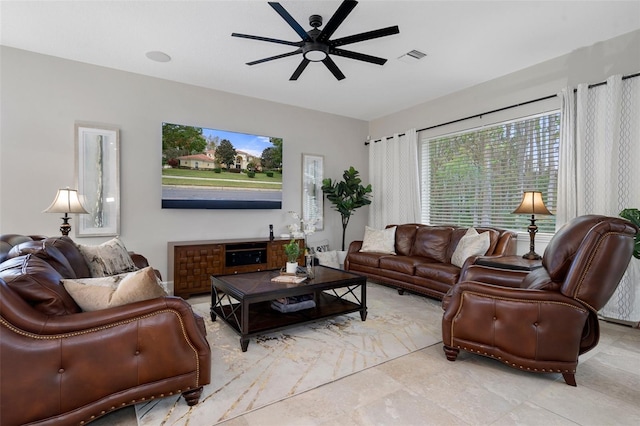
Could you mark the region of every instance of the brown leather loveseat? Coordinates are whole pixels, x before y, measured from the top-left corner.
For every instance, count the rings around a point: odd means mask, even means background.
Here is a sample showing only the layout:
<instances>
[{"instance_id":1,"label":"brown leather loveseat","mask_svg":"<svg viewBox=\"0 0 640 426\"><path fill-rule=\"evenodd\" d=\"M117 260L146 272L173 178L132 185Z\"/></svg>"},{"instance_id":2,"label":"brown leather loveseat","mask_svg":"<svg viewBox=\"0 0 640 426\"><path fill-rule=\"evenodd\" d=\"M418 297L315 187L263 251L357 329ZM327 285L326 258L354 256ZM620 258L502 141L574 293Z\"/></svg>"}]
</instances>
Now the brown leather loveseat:
<instances>
[{"instance_id":1,"label":"brown leather loveseat","mask_svg":"<svg viewBox=\"0 0 640 426\"><path fill-rule=\"evenodd\" d=\"M125 406L174 394L182 394L189 405L197 404L204 386L210 382L210 348L207 341L203 319L194 314L189 304L179 298L167 296L84 313L61 284L61 279L90 277L87 265L74 242L65 236L40 240L18 235L5 235L0 239L0 295L0 424L4 426L28 424L83 424ZM132 255L139 269L148 266L144 256Z\"/></svg>"},{"instance_id":2,"label":"brown leather loveseat","mask_svg":"<svg viewBox=\"0 0 640 426\"><path fill-rule=\"evenodd\" d=\"M350 244L345 262L345 269L365 276L374 281L403 290L410 291L441 299L453 285L457 283L462 268L451 263L452 257L460 241L468 229L454 226L435 226L420 224L398 224L395 233L395 255L360 251L364 241L354 241ZM484 256L494 256L511 255L516 253L517 236L515 232L489 227L475 227L478 233L488 232L490 245ZM476 257L468 257L463 266L473 262ZM397 225L387 225L387 229Z\"/></svg>"}]
</instances>

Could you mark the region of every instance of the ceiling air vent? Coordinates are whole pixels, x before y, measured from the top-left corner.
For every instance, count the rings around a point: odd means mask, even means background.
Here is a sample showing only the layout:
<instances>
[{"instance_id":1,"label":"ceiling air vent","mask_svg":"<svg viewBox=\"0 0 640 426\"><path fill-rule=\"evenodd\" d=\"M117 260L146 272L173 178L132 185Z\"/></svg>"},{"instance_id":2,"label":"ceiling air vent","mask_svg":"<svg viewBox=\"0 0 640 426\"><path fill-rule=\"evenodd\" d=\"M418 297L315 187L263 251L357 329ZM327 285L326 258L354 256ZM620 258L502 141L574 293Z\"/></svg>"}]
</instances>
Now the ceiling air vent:
<instances>
[{"instance_id":1,"label":"ceiling air vent","mask_svg":"<svg viewBox=\"0 0 640 426\"><path fill-rule=\"evenodd\" d=\"M397 58L401 61L407 63L412 63L423 58L427 56L425 53L419 51L414 49L399 57Z\"/></svg>"}]
</instances>

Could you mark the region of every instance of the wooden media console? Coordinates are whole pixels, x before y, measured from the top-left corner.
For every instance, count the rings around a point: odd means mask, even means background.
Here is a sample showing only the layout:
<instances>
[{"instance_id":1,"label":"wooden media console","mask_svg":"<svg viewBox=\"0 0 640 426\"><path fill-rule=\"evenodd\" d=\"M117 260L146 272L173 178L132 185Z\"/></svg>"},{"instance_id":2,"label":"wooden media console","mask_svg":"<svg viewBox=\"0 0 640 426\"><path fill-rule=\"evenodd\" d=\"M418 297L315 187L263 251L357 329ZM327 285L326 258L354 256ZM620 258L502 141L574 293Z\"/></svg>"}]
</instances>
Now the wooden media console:
<instances>
[{"instance_id":1,"label":"wooden media console","mask_svg":"<svg viewBox=\"0 0 640 426\"><path fill-rule=\"evenodd\" d=\"M174 283L174 295L187 299L192 295L211 292L211 275L232 274L280 269L285 265L287 260L284 250L284 245L288 243L291 239L277 238L272 241L268 238L258 239L207 240L168 242L168 280ZM297 239L299 246L303 247L303 239ZM303 254L300 255L299 264L303 264Z\"/></svg>"}]
</instances>

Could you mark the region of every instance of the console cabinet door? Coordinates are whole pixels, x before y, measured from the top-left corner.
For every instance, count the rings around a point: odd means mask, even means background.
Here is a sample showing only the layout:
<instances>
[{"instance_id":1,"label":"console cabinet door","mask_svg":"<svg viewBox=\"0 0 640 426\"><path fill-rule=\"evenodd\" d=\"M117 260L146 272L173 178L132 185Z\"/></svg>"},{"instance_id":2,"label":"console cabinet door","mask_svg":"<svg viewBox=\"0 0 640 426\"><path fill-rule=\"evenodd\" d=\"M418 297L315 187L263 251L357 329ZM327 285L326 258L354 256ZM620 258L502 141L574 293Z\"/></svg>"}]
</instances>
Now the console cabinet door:
<instances>
[{"instance_id":1,"label":"console cabinet door","mask_svg":"<svg viewBox=\"0 0 640 426\"><path fill-rule=\"evenodd\" d=\"M206 293L211 291L211 275L218 275L224 273L224 244L206 244L201 245L175 246L174 251L174 295L185 298L193 294Z\"/></svg>"},{"instance_id":2,"label":"console cabinet door","mask_svg":"<svg viewBox=\"0 0 640 426\"><path fill-rule=\"evenodd\" d=\"M286 266L287 261L287 257L284 250L284 246L290 241L274 241L269 243L268 248L267 260L268 264L268 269L280 269ZM297 261L301 265L303 265L304 259L303 251L301 249L301 254ZM303 240L298 240L298 243L302 249L303 246Z\"/></svg>"}]
</instances>

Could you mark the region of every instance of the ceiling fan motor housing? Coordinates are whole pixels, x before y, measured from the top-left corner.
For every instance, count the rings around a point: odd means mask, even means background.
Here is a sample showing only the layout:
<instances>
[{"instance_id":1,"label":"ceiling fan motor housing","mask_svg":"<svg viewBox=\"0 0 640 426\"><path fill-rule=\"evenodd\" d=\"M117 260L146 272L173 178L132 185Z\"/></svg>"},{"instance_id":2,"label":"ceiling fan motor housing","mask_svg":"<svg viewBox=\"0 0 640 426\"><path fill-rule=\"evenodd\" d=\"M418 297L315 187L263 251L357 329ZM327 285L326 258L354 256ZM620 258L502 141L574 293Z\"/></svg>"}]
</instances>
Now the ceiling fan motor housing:
<instances>
[{"instance_id":1,"label":"ceiling fan motor housing","mask_svg":"<svg viewBox=\"0 0 640 426\"><path fill-rule=\"evenodd\" d=\"M322 16L318 15L311 15L309 18L309 23L311 27L316 28L322 26L323 21Z\"/></svg>"}]
</instances>

